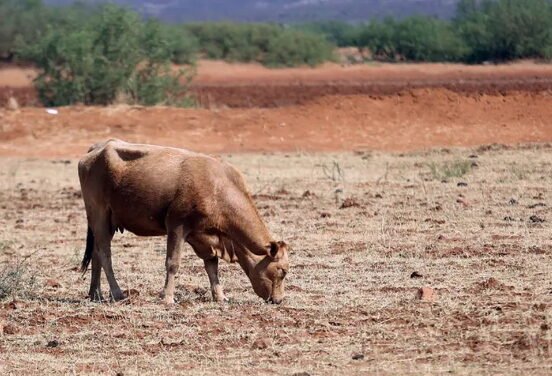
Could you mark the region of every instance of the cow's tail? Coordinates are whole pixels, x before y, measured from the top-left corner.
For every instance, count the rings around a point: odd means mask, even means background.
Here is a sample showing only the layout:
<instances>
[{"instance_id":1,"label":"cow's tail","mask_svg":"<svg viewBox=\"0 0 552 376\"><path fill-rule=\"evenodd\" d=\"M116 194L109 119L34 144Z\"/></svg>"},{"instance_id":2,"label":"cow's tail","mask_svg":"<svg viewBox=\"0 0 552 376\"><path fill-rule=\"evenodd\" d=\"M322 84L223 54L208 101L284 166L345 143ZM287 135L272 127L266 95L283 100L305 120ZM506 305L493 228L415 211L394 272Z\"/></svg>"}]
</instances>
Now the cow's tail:
<instances>
[{"instance_id":1,"label":"cow's tail","mask_svg":"<svg viewBox=\"0 0 552 376\"><path fill-rule=\"evenodd\" d=\"M86 247L82 262L81 261L81 266L80 271L84 274L87 270L92 258L94 246L94 235L90 227L88 227L87 237L86 242Z\"/></svg>"}]
</instances>

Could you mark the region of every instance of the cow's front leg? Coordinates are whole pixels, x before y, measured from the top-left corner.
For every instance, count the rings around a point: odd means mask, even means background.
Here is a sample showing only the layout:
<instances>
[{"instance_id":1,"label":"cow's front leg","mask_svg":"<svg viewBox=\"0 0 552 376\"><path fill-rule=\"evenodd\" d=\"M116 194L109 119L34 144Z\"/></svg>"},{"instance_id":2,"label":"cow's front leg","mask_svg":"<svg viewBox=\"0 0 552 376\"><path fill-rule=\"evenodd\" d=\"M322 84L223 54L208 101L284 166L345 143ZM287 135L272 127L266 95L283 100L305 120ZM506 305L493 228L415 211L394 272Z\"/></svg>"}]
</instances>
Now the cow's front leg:
<instances>
[{"instance_id":1,"label":"cow's front leg","mask_svg":"<svg viewBox=\"0 0 552 376\"><path fill-rule=\"evenodd\" d=\"M166 304L174 304L175 282L175 276L179 269L181 248L183 239L182 229L181 228L168 231L167 240L166 271L166 276L163 294L163 299Z\"/></svg>"},{"instance_id":2,"label":"cow's front leg","mask_svg":"<svg viewBox=\"0 0 552 376\"><path fill-rule=\"evenodd\" d=\"M214 300L218 302L224 302L228 301L223 292L222 287L220 284L218 276L218 257L208 259L204 260L205 269L207 273L210 282L212 295Z\"/></svg>"}]
</instances>

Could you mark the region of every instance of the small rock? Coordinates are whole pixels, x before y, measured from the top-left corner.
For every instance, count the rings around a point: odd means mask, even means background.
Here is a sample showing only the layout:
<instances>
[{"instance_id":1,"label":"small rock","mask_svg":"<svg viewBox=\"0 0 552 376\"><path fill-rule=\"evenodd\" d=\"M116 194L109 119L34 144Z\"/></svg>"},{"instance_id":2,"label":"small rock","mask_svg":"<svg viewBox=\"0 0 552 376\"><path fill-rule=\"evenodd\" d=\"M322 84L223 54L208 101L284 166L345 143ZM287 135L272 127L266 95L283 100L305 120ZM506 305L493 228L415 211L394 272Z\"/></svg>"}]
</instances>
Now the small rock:
<instances>
[{"instance_id":1,"label":"small rock","mask_svg":"<svg viewBox=\"0 0 552 376\"><path fill-rule=\"evenodd\" d=\"M535 215L533 215L529 218L532 223L542 223L546 221L544 219L539 217Z\"/></svg>"},{"instance_id":2,"label":"small rock","mask_svg":"<svg viewBox=\"0 0 552 376\"><path fill-rule=\"evenodd\" d=\"M471 159L477 159L478 157L478 155L474 154L472 154L468 157Z\"/></svg>"},{"instance_id":3,"label":"small rock","mask_svg":"<svg viewBox=\"0 0 552 376\"><path fill-rule=\"evenodd\" d=\"M504 216L504 221L508 221L511 222L516 220L514 218L510 216L506 216L505 218Z\"/></svg>"},{"instance_id":4,"label":"small rock","mask_svg":"<svg viewBox=\"0 0 552 376\"><path fill-rule=\"evenodd\" d=\"M410 278L423 278L423 275L416 271L415 271L411 273Z\"/></svg>"},{"instance_id":5,"label":"small rock","mask_svg":"<svg viewBox=\"0 0 552 376\"><path fill-rule=\"evenodd\" d=\"M418 290L417 294L417 298L422 301L430 302L434 302L436 300L437 296L437 295L434 289L430 287L423 287Z\"/></svg>"},{"instance_id":6,"label":"small rock","mask_svg":"<svg viewBox=\"0 0 552 376\"><path fill-rule=\"evenodd\" d=\"M2 329L3 334L9 335L13 335L17 333L17 327L13 326L15 325L5 324Z\"/></svg>"},{"instance_id":7,"label":"small rock","mask_svg":"<svg viewBox=\"0 0 552 376\"><path fill-rule=\"evenodd\" d=\"M46 347L51 348L55 348L59 346L59 342L56 340L52 340L47 343Z\"/></svg>"},{"instance_id":8,"label":"small rock","mask_svg":"<svg viewBox=\"0 0 552 376\"><path fill-rule=\"evenodd\" d=\"M464 182L458 182L457 185L459 187L467 187L468 185L468 183Z\"/></svg>"},{"instance_id":9,"label":"small rock","mask_svg":"<svg viewBox=\"0 0 552 376\"><path fill-rule=\"evenodd\" d=\"M307 198L313 196L315 196L315 194L311 192L309 191L311 190L306 190L302 195L303 198Z\"/></svg>"},{"instance_id":10,"label":"small rock","mask_svg":"<svg viewBox=\"0 0 552 376\"><path fill-rule=\"evenodd\" d=\"M263 350L268 348L270 343L270 341L266 339L260 338L258 338L253 342L252 347L254 349Z\"/></svg>"},{"instance_id":11,"label":"small rock","mask_svg":"<svg viewBox=\"0 0 552 376\"><path fill-rule=\"evenodd\" d=\"M320 214L321 218L330 218L331 216L331 214L327 212L323 212Z\"/></svg>"},{"instance_id":12,"label":"small rock","mask_svg":"<svg viewBox=\"0 0 552 376\"><path fill-rule=\"evenodd\" d=\"M17 101L14 97L10 97L7 102L7 104L6 106L8 110L15 111L19 110L19 105Z\"/></svg>"},{"instance_id":13,"label":"small rock","mask_svg":"<svg viewBox=\"0 0 552 376\"><path fill-rule=\"evenodd\" d=\"M384 197L379 193L377 193L374 197L378 199L382 199Z\"/></svg>"},{"instance_id":14,"label":"small rock","mask_svg":"<svg viewBox=\"0 0 552 376\"><path fill-rule=\"evenodd\" d=\"M48 279L45 284L47 286L55 289L60 288L62 287L61 283L53 279Z\"/></svg>"},{"instance_id":15,"label":"small rock","mask_svg":"<svg viewBox=\"0 0 552 376\"><path fill-rule=\"evenodd\" d=\"M509 200L509 204L512 205L517 205L518 203L518 201L516 199L512 198Z\"/></svg>"},{"instance_id":16,"label":"small rock","mask_svg":"<svg viewBox=\"0 0 552 376\"><path fill-rule=\"evenodd\" d=\"M364 359L364 354L358 353L357 353L352 356L353 361L354 360L360 360Z\"/></svg>"},{"instance_id":17,"label":"small rock","mask_svg":"<svg viewBox=\"0 0 552 376\"><path fill-rule=\"evenodd\" d=\"M340 207L340 209L350 208L353 207L360 207L360 204L353 198L346 198L342 203Z\"/></svg>"},{"instance_id":18,"label":"small rock","mask_svg":"<svg viewBox=\"0 0 552 376\"><path fill-rule=\"evenodd\" d=\"M464 199L463 199L460 198L455 201L460 204L464 207L469 207L469 202Z\"/></svg>"}]
</instances>

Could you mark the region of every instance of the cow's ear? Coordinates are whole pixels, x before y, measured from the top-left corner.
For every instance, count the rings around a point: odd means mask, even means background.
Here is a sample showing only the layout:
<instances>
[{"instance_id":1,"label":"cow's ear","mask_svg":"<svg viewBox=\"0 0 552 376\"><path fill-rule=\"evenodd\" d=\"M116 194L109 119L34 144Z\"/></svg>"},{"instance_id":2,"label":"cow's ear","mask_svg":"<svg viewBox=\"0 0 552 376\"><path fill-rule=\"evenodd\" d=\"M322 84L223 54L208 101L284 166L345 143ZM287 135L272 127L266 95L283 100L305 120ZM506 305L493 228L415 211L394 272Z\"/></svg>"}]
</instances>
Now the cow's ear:
<instances>
[{"instance_id":1,"label":"cow's ear","mask_svg":"<svg viewBox=\"0 0 552 376\"><path fill-rule=\"evenodd\" d=\"M269 256L273 259L277 259L278 257L282 257L285 252L287 248L287 246L285 242L281 241L273 241L267 246L267 250L268 256Z\"/></svg>"},{"instance_id":2,"label":"cow's ear","mask_svg":"<svg viewBox=\"0 0 552 376\"><path fill-rule=\"evenodd\" d=\"M268 254L271 258L275 259L278 255L278 253L280 248L278 242L271 241L269 246L268 249Z\"/></svg>"}]
</instances>

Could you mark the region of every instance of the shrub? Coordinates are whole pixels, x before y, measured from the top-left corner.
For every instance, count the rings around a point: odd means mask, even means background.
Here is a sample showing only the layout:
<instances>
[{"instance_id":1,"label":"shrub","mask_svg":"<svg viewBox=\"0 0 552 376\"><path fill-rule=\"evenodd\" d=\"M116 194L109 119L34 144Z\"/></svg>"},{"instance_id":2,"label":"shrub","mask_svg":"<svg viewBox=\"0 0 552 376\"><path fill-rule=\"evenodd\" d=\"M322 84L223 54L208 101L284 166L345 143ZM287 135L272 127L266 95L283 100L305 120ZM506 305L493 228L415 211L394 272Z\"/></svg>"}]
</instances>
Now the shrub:
<instances>
[{"instance_id":1,"label":"shrub","mask_svg":"<svg viewBox=\"0 0 552 376\"><path fill-rule=\"evenodd\" d=\"M323 38L310 34L289 30L279 34L277 37L273 38L269 41L267 51L263 60L263 64L274 67L307 65L316 66L332 58L332 48Z\"/></svg>"},{"instance_id":2,"label":"shrub","mask_svg":"<svg viewBox=\"0 0 552 376\"><path fill-rule=\"evenodd\" d=\"M281 26L269 24L243 24L221 23L186 24L185 29L197 38L200 49L204 56L211 59L222 59L228 61L236 61L245 62L256 61L266 65L275 66L316 65L330 58L332 47L323 37L302 31L287 29Z\"/></svg>"},{"instance_id":3,"label":"shrub","mask_svg":"<svg viewBox=\"0 0 552 376\"><path fill-rule=\"evenodd\" d=\"M447 22L428 17L417 16L398 21L388 18L382 22L374 21L364 26L359 36L359 46L369 48L377 59L386 60L396 60L403 59L413 61L457 61L462 59L468 49L463 40L458 36Z\"/></svg>"},{"instance_id":4,"label":"shrub","mask_svg":"<svg viewBox=\"0 0 552 376\"><path fill-rule=\"evenodd\" d=\"M35 82L40 97L43 103L50 106L66 105L76 103L103 105L113 103L117 97L123 95L133 103L141 103L149 105L160 103L173 103L180 96L185 88L180 84L181 74L172 74L169 63L174 54L170 49L171 41L158 23L153 22L143 23L136 13L111 5L102 8L85 23L71 32L66 32L62 29L49 28L43 37L35 43L22 49L21 53L23 57L34 62L42 71Z\"/></svg>"},{"instance_id":5,"label":"shrub","mask_svg":"<svg viewBox=\"0 0 552 376\"><path fill-rule=\"evenodd\" d=\"M24 298L32 297L37 287L35 275L30 270L26 264L27 258L24 259L15 263L5 264L0 268L0 302L7 299Z\"/></svg>"},{"instance_id":6,"label":"shrub","mask_svg":"<svg viewBox=\"0 0 552 376\"><path fill-rule=\"evenodd\" d=\"M12 60L15 55L17 47L17 43L31 43L35 41L45 29L47 21L46 10L42 5L41 1L37 0L0 0L0 59L5 60Z\"/></svg>"},{"instance_id":7,"label":"shrub","mask_svg":"<svg viewBox=\"0 0 552 376\"><path fill-rule=\"evenodd\" d=\"M552 47L552 2L548 0L504 0L476 2L475 0L462 0L459 4L455 23L459 34L471 48L471 52L466 59L471 62L480 62L488 60L502 61L528 57L539 58L549 58Z\"/></svg>"},{"instance_id":8,"label":"shrub","mask_svg":"<svg viewBox=\"0 0 552 376\"><path fill-rule=\"evenodd\" d=\"M339 47L344 47L357 46L359 35L361 28L358 26L348 23L340 21L321 21L315 22L297 25L296 29L300 31L304 31L323 36L331 43Z\"/></svg>"}]
</instances>

